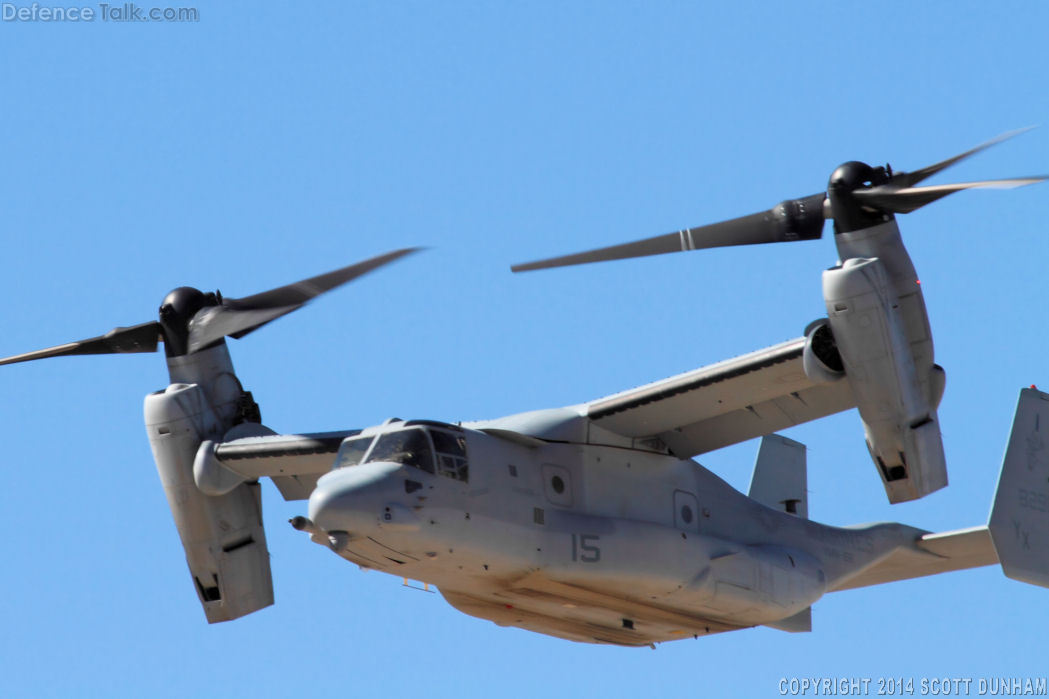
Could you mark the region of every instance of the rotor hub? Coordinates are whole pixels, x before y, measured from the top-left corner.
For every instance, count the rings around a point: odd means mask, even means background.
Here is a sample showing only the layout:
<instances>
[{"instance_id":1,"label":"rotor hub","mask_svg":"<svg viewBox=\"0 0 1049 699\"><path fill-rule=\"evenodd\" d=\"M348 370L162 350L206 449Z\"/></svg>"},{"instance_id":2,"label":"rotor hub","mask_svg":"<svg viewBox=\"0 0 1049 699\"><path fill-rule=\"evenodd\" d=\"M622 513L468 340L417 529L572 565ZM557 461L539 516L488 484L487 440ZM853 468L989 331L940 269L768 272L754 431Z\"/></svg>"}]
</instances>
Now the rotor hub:
<instances>
[{"instance_id":1,"label":"rotor hub","mask_svg":"<svg viewBox=\"0 0 1049 699\"><path fill-rule=\"evenodd\" d=\"M159 308L159 320L163 329L165 352L170 357L188 354L190 320L203 308L220 305L221 299L216 293L206 293L192 287L179 287L168 293L163 300Z\"/></svg>"},{"instance_id":2,"label":"rotor hub","mask_svg":"<svg viewBox=\"0 0 1049 699\"><path fill-rule=\"evenodd\" d=\"M827 195L830 201L836 233L843 233L866 228L891 220L893 214L882 211L873 211L862 206L853 195L854 191L881 185L888 183L891 178L886 168L874 167L858 161L850 161L839 166L832 174L828 184Z\"/></svg>"}]
</instances>

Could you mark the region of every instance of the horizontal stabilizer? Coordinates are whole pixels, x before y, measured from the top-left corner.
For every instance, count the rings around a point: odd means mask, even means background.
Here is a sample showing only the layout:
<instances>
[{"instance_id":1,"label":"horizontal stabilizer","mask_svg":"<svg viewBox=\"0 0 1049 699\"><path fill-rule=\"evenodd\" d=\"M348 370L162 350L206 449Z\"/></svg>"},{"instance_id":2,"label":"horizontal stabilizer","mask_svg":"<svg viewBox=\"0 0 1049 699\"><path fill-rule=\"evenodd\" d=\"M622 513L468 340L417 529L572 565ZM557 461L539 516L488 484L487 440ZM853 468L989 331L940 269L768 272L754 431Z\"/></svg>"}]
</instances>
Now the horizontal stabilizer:
<instances>
[{"instance_id":1,"label":"horizontal stabilizer","mask_svg":"<svg viewBox=\"0 0 1049 699\"><path fill-rule=\"evenodd\" d=\"M874 564L859 571L835 586L834 590L851 589L995 564L998 560L987 528L983 526L943 533L926 533L920 536L910 545L897 548Z\"/></svg>"}]
</instances>

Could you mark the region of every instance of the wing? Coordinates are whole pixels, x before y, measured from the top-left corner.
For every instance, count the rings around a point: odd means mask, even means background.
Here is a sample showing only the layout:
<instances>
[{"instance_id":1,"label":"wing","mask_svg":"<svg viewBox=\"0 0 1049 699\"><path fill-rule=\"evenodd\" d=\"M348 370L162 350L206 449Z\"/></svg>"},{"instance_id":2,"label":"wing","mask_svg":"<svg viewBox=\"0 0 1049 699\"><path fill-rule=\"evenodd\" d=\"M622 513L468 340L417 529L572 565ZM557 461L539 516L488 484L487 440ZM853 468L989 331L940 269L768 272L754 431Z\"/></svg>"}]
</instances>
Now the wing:
<instances>
[{"instance_id":1,"label":"wing","mask_svg":"<svg viewBox=\"0 0 1049 699\"><path fill-rule=\"evenodd\" d=\"M256 480L263 477L270 477L281 492L285 500L303 500L308 498L320 476L330 470L340 445L345 438L359 434L360 430L308 434L276 435L242 438L216 444L214 448L214 457L222 466L250 480Z\"/></svg>"},{"instance_id":2,"label":"wing","mask_svg":"<svg viewBox=\"0 0 1049 699\"><path fill-rule=\"evenodd\" d=\"M922 536L911 546L898 548L886 557L835 586L832 591L851 589L994 564L999 561L987 527L981 526L952 532L940 533L929 533Z\"/></svg>"},{"instance_id":3,"label":"wing","mask_svg":"<svg viewBox=\"0 0 1049 699\"><path fill-rule=\"evenodd\" d=\"M846 380L816 384L806 376L802 364L804 337L592 402L585 406L587 417L597 425L619 435L636 439L659 441L678 457L685 458L761 436L854 407L856 403Z\"/></svg>"}]
</instances>

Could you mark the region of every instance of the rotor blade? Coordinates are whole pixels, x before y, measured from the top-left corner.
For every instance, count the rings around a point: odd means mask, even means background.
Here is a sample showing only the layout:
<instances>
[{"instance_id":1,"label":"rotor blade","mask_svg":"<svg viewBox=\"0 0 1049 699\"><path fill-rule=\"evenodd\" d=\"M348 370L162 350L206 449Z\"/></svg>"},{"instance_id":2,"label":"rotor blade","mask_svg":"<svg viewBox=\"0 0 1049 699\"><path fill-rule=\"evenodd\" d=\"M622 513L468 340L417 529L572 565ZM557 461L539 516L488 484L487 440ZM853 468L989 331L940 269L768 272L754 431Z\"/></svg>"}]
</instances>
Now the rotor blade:
<instances>
[{"instance_id":1,"label":"rotor blade","mask_svg":"<svg viewBox=\"0 0 1049 699\"><path fill-rule=\"evenodd\" d=\"M226 336L240 338L267 323L300 308L302 304L269 309L247 310L235 310L225 306L206 307L197 312L189 323L189 332L188 353L196 352Z\"/></svg>"},{"instance_id":2,"label":"rotor blade","mask_svg":"<svg viewBox=\"0 0 1049 699\"><path fill-rule=\"evenodd\" d=\"M421 248L406 248L387 253L323 274L257 294L239 299L225 299L224 304L237 309L250 309L273 308L283 306L300 305L322 294L409 254L416 252Z\"/></svg>"},{"instance_id":3,"label":"rotor blade","mask_svg":"<svg viewBox=\"0 0 1049 699\"><path fill-rule=\"evenodd\" d=\"M511 266L512 272L519 272L685 251L720 247L816 239L821 237L824 219L824 193L786 201L770 210L717 223L683 230L623 244Z\"/></svg>"},{"instance_id":4,"label":"rotor blade","mask_svg":"<svg viewBox=\"0 0 1049 699\"><path fill-rule=\"evenodd\" d=\"M104 335L0 359L0 365L10 364L58 356L152 352L156 351L161 337L161 325L154 320L140 325L115 328Z\"/></svg>"},{"instance_id":5,"label":"rotor blade","mask_svg":"<svg viewBox=\"0 0 1049 699\"><path fill-rule=\"evenodd\" d=\"M1047 180L1049 176L1033 176L1035 177L1001 179L962 183L895 189L890 186L881 186L868 189L855 190L852 194L861 204L878 210L896 213L909 213L950 194L967 189L984 188L1008 189L1037 183Z\"/></svg>"},{"instance_id":6,"label":"rotor blade","mask_svg":"<svg viewBox=\"0 0 1049 699\"><path fill-rule=\"evenodd\" d=\"M220 305L202 308L189 322L190 337L188 347L191 354L226 336L240 338L268 323L301 307L312 299L368 273L418 250L420 248L407 248L388 253L330 272L251 296L238 299L224 299Z\"/></svg>"},{"instance_id":7,"label":"rotor blade","mask_svg":"<svg viewBox=\"0 0 1049 699\"><path fill-rule=\"evenodd\" d=\"M904 172L897 173L892 177L891 184L901 187L912 187L920 182L965 159L990 147L998 144L1033 129L1033 126L1004 133L963 153L910 173Z\"/></svg>"}]
</instances>

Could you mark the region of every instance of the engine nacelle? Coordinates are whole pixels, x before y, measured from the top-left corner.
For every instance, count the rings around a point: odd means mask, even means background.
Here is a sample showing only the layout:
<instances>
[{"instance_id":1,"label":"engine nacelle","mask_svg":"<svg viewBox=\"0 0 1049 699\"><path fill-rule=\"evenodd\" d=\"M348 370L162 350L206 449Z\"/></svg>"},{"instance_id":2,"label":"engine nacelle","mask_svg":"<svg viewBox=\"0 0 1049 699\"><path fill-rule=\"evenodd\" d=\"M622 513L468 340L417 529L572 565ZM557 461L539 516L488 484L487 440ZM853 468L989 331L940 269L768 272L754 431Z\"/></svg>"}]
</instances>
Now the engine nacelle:
<instances>
[{"instance_id":1,"label":"engine nacelle","mask_svg":"<svg viewBox=\"0 0 1049 699\"><path fill-rule=\"evenodd\" d=\"M224 431L203 390L196 384L173 383L166 390L146 396L144 407L146 427L156 464L198 594L209 623L232 620L272 604L274 599L268 551L261 516L261 503L258 483L241 483L219 496L205 495L194 482L194 460L202 440L219 438Z\"/></svg>"},{"instance_id":2,"label":"engine nacelle","mask_svg":"<svg viewBox=\"0 0 1049 699\"><path fill-rule=\"evenodd\" d=\"M911 268L912 278L906 299L898 295L899 282L880 258L848 258L842 265L823 272L823 289L830 329L863 422L868 446L891 503L917 499L947 485L946 465L936 409L944 387L944 371L932 363L932 347L924 305Z\"/></svg>"},{"instance_id":3,"label":"engine nacelle","mask_svg":"<svg viewBox=\"0 0 1049 699\"><path fill-rule=\"evenodd\" d=\"M202 442L198 449L194 460L193 469L194 482L203 493L213 496L225 495L242 483L259 479L259 475L241 473L229 468L218 458L217 451L220 444L239 439L275 435L274 431L258 423L244 422L236 425L224 435L220 443L209 439Z\"/></svg>"},{"instance_id":4,"label":"engine nacelle","mask_svg":"<svg viewBox=\"0 0 1049 699\"><path fill-rule=\"evenodd\" d=\"M809 324L805 331L805 345L803 351L803 366L805 373L809 379L817 383L829 383L837 381L845 376L844 366L828 321L824 319L820 319Z\"/></svg>"}]
</instances>

